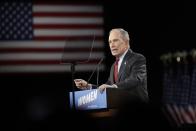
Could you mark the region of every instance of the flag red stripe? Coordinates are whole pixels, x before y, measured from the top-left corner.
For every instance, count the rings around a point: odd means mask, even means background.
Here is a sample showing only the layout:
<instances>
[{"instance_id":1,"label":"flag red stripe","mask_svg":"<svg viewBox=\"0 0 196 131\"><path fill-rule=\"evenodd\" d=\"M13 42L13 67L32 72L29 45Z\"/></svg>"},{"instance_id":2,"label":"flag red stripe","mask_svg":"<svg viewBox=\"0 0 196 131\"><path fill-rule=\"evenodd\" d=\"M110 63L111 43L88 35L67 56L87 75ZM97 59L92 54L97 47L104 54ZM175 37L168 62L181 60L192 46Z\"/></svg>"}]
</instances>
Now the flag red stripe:
<instances>
[{"instance_id":1,"label":"flag red stripe","mask_svg":"<svg viewBox=\"0 0 196 131\"><path fill-rule=\"evenodd\" d=\"M39 76L43 77L47 77L51 75L52 77L53 75L60 76L64 76L65 74L65 72L61 71L63 72L27 72L29 73L25 72L1 72L0 75L2 77L11 77L9 76L14 77L25 77L29 76L32 77L37 77L37 76L41 77ZM88 72L90 72L89 70Z\"/></svg>"},{"instance_id":2,"label":"flag red stripe","mask_svg":"<svg viewBox=\"0 0 196 131\"><path fill-rule=\"evenodd\" d=\"M62 13L58 12L56 13L54 12L34 12L32 15L35 17L92 17L90 18L95 17L103 17L103 14L101 13L96 13L98 12L94 13L93 12L89 13L85 12L86 13L76 12L78 13L71 12L73 13L67 12L68 13L60 12Z\"/></svg>"},{"instance_id":3,"label":"flag red stripe","mask_svg":"<svg viewBox=\"0 0 196 131\"><path fill-rule=\"evenodd\" d=\"M186 111L188 115L192 121L193 123L195 120L195 116L194 111L192 106L188 107L186 107Z\"/></svg>"},{"instance_id":4,"label":"flag red stripe","mask_svg":"<svg viewBox=\"0 0 196 131\"><path fill-rule=\"evenodd\" d=\"M54 24L56 25L52 24L35 24L34 23L33 28L37 29L36 28L52 29L79 29L77 28L82 29L87 29L85 28L89 29L93 28L98 29L103 29L103 25L101 24Z\"/></svg>"},{"instance_id":5,"label":"flag red stripe","mask_svg":"<svg viewBox=\"0 0 196 131\"><path fill-rule=\"evenodd\" d=\"M102 2L96 1L85 1L79 2L81 1L74 1L76 2L61 0L55 1L41 0L43 1L38 0L34 0L33 3L35 5L64 5L77 6L81 6L82 5L87 6L85 5L89 6L87 5L91 6L95 6L93 5L98 6L99 6L99 3L101 6Z\"/></svg>"},{"instance_id":6,"label":"flag red stripe","mask_svg":"<svg viewBox=\"0 0 196 131\"><path fill-rule=\"evenodd\" d=\"M44 40L42 41L56 40L54 41L59 40L68 40L66 41L73 40L92 40L94 37L94 36L49 36L51 37L47 36L35 36L35 38L33 39L38 40L42 40L40 41ZM103 40L103 36L95 36L95 38L97 40Z\"/></svg>"},{"instance_id":7,"label":"flag red stripe","mask_svg":"<svg viewBox=\"0 0 196 131\"><path fill-rule=\"evenodd\" d=\"M56 64L54 65L58 65L62 63L66 63L66 60L63 61L63 62L60 60L10 60L12 61L6 60L2 60L4 61L0 61L0 65L4 65L2 66L9 65L22 65L20 64L25 65L51 65L49 64L53 65ZM86 63L83 64L98 64L99 60L95 59L92 59ZM78 62L76 61L80 62L84 62L88 61L86 59L84 60L80 59L76 60L78 59L74 60L74 61Z\"/></svg>"},{"instance_id":8,"label":"flag red stripe","mask_svg":"<svg viewBox=\"0 0 196 131\"><path fill-rule=\"evenodd\" d=\"M10 52L14 53L29 52L44 52L42 53L47 52L54 52L52 53L59 52L74 52L72 53L77 52L89 52L91 50L90 47L88 48L78 48L80 49L76 48L64 48L66 49L60 48L0 48L0 54L3 53L10 53ZM103 50L103 48L93 48L93 52L102 52Z\"/></svg>"}]
</instances>

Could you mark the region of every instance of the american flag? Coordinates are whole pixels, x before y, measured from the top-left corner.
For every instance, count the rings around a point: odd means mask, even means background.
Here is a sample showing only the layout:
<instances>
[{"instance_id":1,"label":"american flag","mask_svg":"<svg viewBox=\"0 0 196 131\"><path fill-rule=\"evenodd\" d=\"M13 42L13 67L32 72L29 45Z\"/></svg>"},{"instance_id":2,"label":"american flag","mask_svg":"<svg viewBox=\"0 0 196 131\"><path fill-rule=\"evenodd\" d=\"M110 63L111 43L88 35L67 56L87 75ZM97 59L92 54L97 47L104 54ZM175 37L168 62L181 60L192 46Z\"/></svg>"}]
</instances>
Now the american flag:
<instances>
[{"instance_id":1,"label":"american flag","mask_svg":"<svg viewBox=\"0 0 196 131\"><path fill-rule=\"evenodd\" d=\"M194 80L195 76L194 71L195 70L193 67L193 71L191 74L188 69L189 69L190 64L184 63L177 63L177 66L173 66L172 62L170 64L166 69L165 67L164 73L163 86L164 84L163 91L163 108L166 113L166 114L171 122L172 122L178 127L182 127L180 126L191 124L189 125L196 124L196 102L194 102L194 98L192 94L196 93L195 92L196 86L194 86L195 81Z\"/></svg>"},{"instance_id":2,"label":"american flag","mask_svg":"<svg viewBox=\"0 0 196 131\"><path fill-rule=\"evenodd\" d=\"M104 42L103 35L104 37L103 21L103 6L100 4L94 4L86 3L88 4L57 2L50 3L25 1L17 2L1 1L0 4L0 73L23 73L66 72L70 71L70 65L60 64L72 61L84 61L88 60L90 62L76 65L76 71L93 71L100 59L105 57L104 52ZM104 70L104 65L103 62L100 66L100 70Z\"/></svg>"}]
</instances>

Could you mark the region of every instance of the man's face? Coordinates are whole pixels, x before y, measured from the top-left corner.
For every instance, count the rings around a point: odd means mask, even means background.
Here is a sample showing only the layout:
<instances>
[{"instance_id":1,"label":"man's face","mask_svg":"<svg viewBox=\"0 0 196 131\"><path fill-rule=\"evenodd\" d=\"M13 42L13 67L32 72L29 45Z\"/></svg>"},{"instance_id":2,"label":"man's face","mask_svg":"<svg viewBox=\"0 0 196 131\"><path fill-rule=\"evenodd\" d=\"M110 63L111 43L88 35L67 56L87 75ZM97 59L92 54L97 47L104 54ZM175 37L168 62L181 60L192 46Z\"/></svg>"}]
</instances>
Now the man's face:
<instances>
[{"instance_id":1,"label":"man's face","mask_svg":"<svg viewBox=\"0 0 196 131\"><path fill-rule=\"evenodd\" d=\"M120 57L128 48L128 43L129 45L128 41L125 41L124 38L123 40L121 35L120 32L114 30L114 31L111 32L109 38L109 44L112 55L116 57Z\"/></svg>"}]
</instances>

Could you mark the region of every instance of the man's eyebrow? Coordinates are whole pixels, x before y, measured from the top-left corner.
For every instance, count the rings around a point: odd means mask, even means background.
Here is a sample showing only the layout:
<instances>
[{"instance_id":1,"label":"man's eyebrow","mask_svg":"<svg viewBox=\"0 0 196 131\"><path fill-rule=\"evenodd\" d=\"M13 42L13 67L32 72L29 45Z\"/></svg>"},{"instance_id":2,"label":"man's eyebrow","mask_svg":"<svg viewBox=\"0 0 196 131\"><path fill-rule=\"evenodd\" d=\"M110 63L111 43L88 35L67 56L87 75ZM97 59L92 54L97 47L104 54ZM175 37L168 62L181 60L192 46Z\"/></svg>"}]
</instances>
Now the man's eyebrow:
<instances>
[{"instance_id":1,"label":"man's eyebrow","mask_svg":"<svg viewBox=\"0 0 196 131\"><path fill-rule=\"evenodd\" d=\"M109 42L114 41L118 41L120 39L116 38L108 41Z\"/></svg>"}]
</instances>

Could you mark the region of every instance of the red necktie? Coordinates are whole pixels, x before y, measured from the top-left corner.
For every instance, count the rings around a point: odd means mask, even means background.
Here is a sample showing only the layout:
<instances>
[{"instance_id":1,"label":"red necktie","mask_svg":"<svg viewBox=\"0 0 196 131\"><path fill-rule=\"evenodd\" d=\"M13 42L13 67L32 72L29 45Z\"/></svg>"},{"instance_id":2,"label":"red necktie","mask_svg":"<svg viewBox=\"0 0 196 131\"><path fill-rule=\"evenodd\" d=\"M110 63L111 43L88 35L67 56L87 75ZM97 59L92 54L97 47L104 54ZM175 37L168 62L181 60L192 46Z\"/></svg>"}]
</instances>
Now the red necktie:
<instances>
[{"instance_id":1,"label":"red necktie","mask_svg":"<svg viewBox=\"0 0 196 131\"><path fill-rule=\"evenodd\" d=\"M116 83L118 80L118 66L119 58L116 58L116 60L114 66L114 82Z\"/></svg>"}]
</instances>

